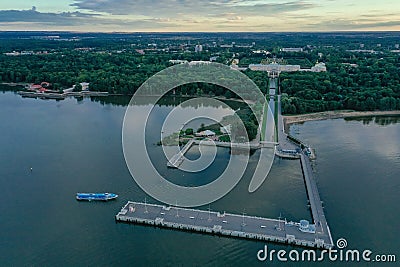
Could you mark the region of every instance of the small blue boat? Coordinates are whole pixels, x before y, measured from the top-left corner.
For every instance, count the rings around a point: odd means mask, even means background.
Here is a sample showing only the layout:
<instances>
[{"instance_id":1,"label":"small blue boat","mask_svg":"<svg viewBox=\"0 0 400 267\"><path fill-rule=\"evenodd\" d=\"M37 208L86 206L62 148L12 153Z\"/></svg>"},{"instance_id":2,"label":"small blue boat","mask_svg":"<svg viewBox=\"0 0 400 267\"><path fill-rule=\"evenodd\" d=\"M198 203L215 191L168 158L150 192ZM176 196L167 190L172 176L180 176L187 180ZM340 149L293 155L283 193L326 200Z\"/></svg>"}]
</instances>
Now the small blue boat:
<instances>
[{"instance_id":1,"label":"small blue boat","mask_svg":"<svg viewBox=\"0 0 400 267\"><path fill-rule=\"evenodd\" d=\"M106 201L115 199L119 196L117 194L111 193L78 193L76 194L76 198L77 200L96 201Z\"/></svg>"}]
</instances>

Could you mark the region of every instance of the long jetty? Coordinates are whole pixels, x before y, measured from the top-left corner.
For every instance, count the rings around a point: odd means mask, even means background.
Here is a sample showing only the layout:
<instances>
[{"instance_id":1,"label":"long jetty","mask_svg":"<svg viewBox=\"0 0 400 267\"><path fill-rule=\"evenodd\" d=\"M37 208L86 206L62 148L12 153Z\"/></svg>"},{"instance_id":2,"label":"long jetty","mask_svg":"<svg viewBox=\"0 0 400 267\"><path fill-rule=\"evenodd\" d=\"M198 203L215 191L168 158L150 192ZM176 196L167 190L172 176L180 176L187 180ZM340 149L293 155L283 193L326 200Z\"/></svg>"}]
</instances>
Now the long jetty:
<instances>
[{"instance_id":1,"label":"long jetty","mask_svg":"<svg viewBox=\"0 0 400 267\"><path fill-rule=\"evenodd\" d=\"M131 223L135 223L167 228L218 235L276 242L315 248L332 248L334 244L332 237L324 212L313 170L309 159L314 157L312 150L301 141L295 142L285 133L281 110L281 96L277 95L278 109L273 111L278 114L277 131L278 144L271 141L252 144L254 149L276 145L275 150L276 155L283 158L300 159L300 163L314 224L310 225L307 221L303 220L298 223L260 217L208 211L134 202L128 202L118 213L115 217L117 221ZM178 168L184 159L184 155L193 144L200 144L198 140L191 140L183 149L170 160L167 166ZM270 96L273 100L269 102L270 107L274 103L277 81L273 74L270 83L271 89ZM210 145L231 146L231 143L216 144L210 141Z\"/></svg>"},{"instance_id":2,"label":"long jetty","mask_svg":"<svg viewBox=\"0 0 400 267\"><path fill-rule=\"evenodd\" d=\"M333 245L332 237L325 215L324 210L317 185L314 173L311 164L310 159L315 159L314 151L300 140L290 136L285 132L281 104L281 95L278 95L278 108L276 111L278 116L277 129L279 144L275 150L275 154L281 158L296 159L300 159L300 162L308 199L314 224L316 229L316 235L320 238ZM276 81L270 83L276 87ZM269 80L274 80L277 78L272 78Z\"/></svg>"},{"instance_id":3,"label":"long jetty","mask_svg":"<svg viewBox=\"0 0 400 267\"><path fill-rule=\"evenodd\" d=\"M186 143L182 149L168 160L167 165L169 168L178 168L183 162L185 158L184 156L190 148L194 145L198 145L213 146L229 148L236 149L258 149L266 147L273 147L278 143L272 142L266 142L266 141L258 143L241 143L225 142L206 140L200 140L192 139L187 143Z\"/></svg>"},{"instance_id":4,"label":"long jetty","mask_svg":"<svg viewBox=\"0 0 400 267\"><path fill-rule=\"evenodd\" d=\"M191 148L194 143L194 139L191 139L184 147L167 162L167 166L171 168L179 168L179 167L183 162L185 153Z\"/></svg>"},{"instance_id":5,"label":"long jetty","mask_svg":"<svg viewBox=\"0 0 400 267\"><path fill-rule=\"evenodd\" d=\"M46 93L31 91L18 91L17 93L23 97L33 98L52 99L56 99L61 100L67 98L65 97L73 96L85 97L97 96L95 97L102 96L107 96L110 94L107 92L85 91L77 92L72 92L56 93L52 93L44 92Z\"/></svg>"},{"instance_id":6,"label":"long jetty","mask_svg":"<svg viewBox=\"0 0 400 267\"><path fill-rule=\"evenodd\" d=\"M257 240L261 240L314 248L331 248L332 244L314 234L309 233L305 233L299 230L299 223L287 222L283 220L271 219L253 216L217 212L208 210L190 209L129 201L118 213L115 217L117 221L121 222L141 224L174 229L215 235L226 236Z\"/></svg>"},{"instance_id":7,"label":"long jetty","mask_svg":"<svg viewBox=\"0 0 400 267\"><path fill-rule=\"evenodd\" d=\"M310 159L304 153L300 153L300 158L303 175L305 181L308 199L309 199L310 206L313 219L316 229L316 234L320 236L320 238L327 240L332 244L333 244L331 233L325 216L323 207L316 182L310 162Z\"/></svg>"}]
</instances>

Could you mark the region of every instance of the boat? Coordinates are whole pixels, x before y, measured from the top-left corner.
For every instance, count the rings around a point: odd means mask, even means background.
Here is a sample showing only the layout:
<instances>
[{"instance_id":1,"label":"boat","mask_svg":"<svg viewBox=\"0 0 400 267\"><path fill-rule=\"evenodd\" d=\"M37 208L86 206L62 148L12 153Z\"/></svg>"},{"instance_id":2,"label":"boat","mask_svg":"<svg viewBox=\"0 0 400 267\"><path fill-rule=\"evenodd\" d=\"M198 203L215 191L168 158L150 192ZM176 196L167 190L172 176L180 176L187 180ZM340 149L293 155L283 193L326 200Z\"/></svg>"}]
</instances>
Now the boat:
<instances>
[{"instance_id":1,"label":"boat","mask_svg":"<svg viewBox=\"0 0 400 267\"><path fill-rule=\"evenodd\" d=\"M76 198L77 200L96 201L104 201L113 200L119 197L117 196L119 195L112 193L78 193L76 194Z\"/></svg>"}]
</instances>

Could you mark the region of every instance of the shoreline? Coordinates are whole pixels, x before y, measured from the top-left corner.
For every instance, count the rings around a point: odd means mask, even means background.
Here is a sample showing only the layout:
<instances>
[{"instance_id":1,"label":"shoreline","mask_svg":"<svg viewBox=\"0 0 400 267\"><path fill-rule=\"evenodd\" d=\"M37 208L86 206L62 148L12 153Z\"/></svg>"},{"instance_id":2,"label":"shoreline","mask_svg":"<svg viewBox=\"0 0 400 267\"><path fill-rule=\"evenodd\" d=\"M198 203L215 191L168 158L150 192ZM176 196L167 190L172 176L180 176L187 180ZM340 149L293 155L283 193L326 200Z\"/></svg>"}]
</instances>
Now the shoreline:
<instances>
[{"instance_id":1,"label":"shoreline","mask_svg":"<svg viewBox=\"0 0 400 267\"><path fill-rule=\"evenodd\" d=\"M342 110L338 111L329 111L314 113L305 114L297 115L287 115L283 116L283 118L285 129L293 124L302 123L309 121L313 121L342 118L359 117L384 116L396 115L400 115L400 110L386 111L364 111Z\"/></svg>"},{"instance_id":2,"label":"shoreline","mask_svg":"<svg viewBox=\"0 0 400 267\"><path fill-rule=\"evenodd\" d=\"M175 97L190 98L207 97L215 99L222 101L230 101L247 104L247 105L251 105L255 104L255 101L251 100L238 99L234 98L227 98L223 96L211 96L211 97L207 95L168 95L168 97ZM34 84L32 83L26 83L20 82L22 83L16 83L0 82L0 85L3 85L13 87L21 86L26 88ZM109 93L108 96L124 96L131 97L135 94L129 94L113 93ZM142 95L140 96L147 97L159 97L159 95ZM97 91L92 91L95 92L99 92Z\"/></svg>"},{"instance_id":3,"label":"shoreline","mask_svg":"<svg viewBox=\"0 0 400 267\"><path fill-rule=\"evenodd\" d=\"M21 86L26 88L27 87L31 86L33 84L31 83L26 83L22 82L18 83L13 83L1 82L0 85L3 85L12 87L16 87Z\"/></svg>"}]
</instances>

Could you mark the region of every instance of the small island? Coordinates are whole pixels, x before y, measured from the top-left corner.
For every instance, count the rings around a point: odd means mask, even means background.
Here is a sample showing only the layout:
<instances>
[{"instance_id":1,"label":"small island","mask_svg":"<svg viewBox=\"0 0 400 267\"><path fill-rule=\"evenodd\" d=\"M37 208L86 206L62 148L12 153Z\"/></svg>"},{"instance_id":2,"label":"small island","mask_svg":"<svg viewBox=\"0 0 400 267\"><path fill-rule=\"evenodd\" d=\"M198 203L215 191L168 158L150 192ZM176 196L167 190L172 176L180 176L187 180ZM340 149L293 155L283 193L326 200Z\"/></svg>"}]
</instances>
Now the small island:
<instances>
[{"instance_id":1,"label":"small island","mask_svg":"<svg viewBox=\"0 0 400 267\"><path fill-rule=\"evenodd\" d=\"M190 140L199 140L197 141L206 140L211 140L221 142L230 142L231 125L221 126L217 123L206 126L203 123L200 128L195 131L191 128L188 128L179 132L174 133L164 138L157 145L164 145L168 146L177 145L183 145L187 144Z\"/></svg>"}]
</instances>

